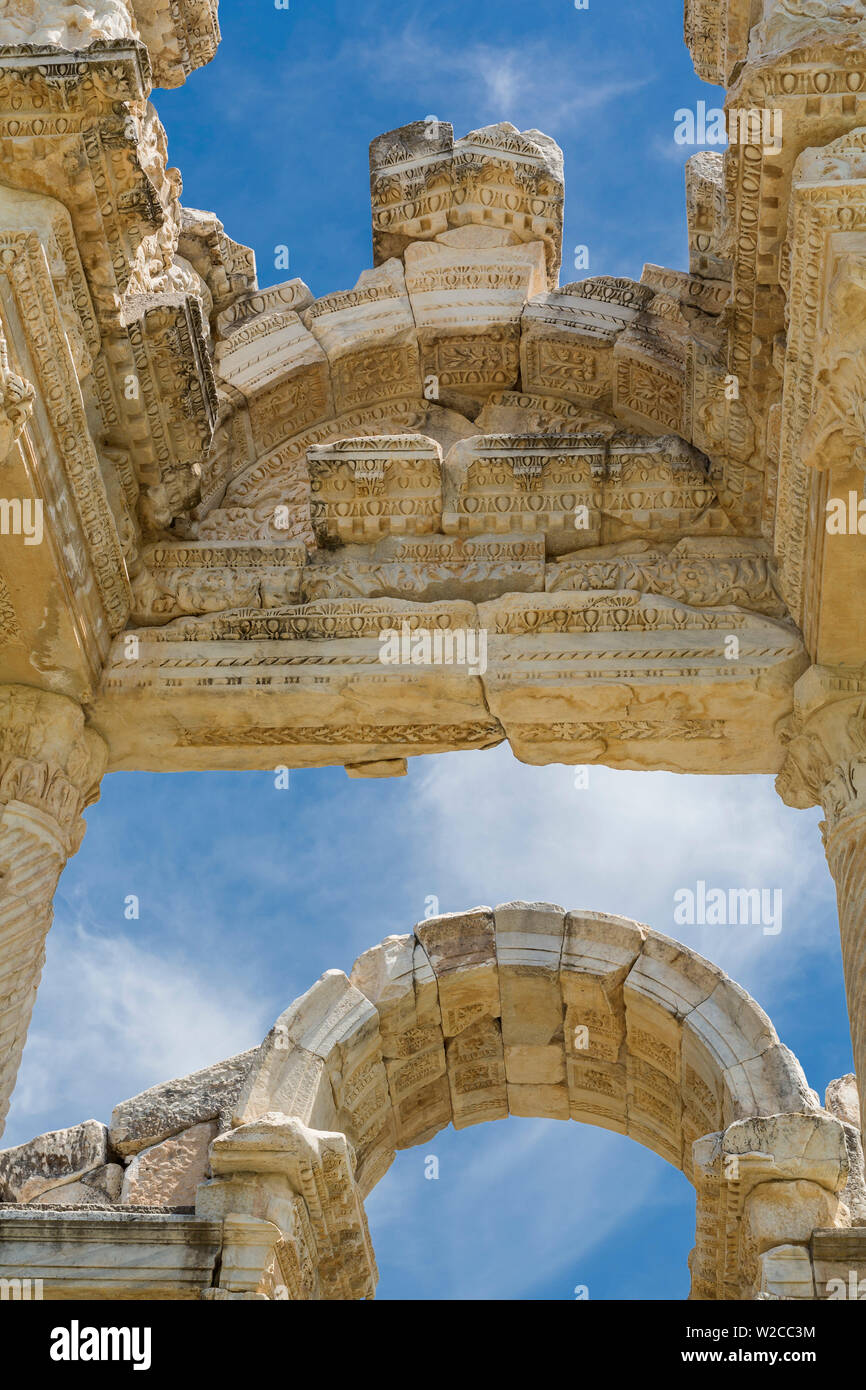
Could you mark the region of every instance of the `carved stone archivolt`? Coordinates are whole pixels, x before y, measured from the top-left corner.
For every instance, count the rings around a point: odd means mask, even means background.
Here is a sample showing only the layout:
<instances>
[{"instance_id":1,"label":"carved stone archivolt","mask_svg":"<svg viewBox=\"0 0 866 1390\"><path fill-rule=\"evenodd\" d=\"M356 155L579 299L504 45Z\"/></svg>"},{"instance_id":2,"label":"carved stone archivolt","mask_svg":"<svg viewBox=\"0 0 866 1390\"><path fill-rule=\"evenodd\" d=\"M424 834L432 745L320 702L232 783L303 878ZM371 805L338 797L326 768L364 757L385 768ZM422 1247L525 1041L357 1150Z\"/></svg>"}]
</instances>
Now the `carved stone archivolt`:
<instances>
[{"instance_id":1,"label":"carved stone archivolt","mask_svg":"<svg viewBox=\"0 0 866 1390\"><path fill-rule=\"evenodd\" d=\"M693 1300L824 1296L812 1247L812 1228L843 1237L864 1207L861 1137L847 1115L851 1077L830 1085L825 1110L761 1008L709 961L632 920L586 910L570 912L549 904L514 902L426 919L408 934L391 936L359 957L348 976L331 969L281 1014L259 1048L119 1104L107 1129L92 1121L0 1154L0 1187L21 1204L0 1226L0 1273L8 1277L27 1256L29 1225L51 1214L52 1277L45 1296L73 1296L85 1284L99 1297L99 1269L87 1269L70 1241L79 1212L63 1212L63 1193L87 1164L103 1163L79 1179L107 1223L172 1199L196 1203L191 1232L217 1245L209 1267L181 1276L167 1251L158 1258L166 1296L187 1296L194 1278L204 1299L358 1300L374 1297L378 1274L363 1203L402 1149L431 1144L437 1132L516 1116L576 1120L628 1135L683 1171L696 1189L696 1243L690 1259ZM132 1255L112 1233L111 1278L117 1289L153 1278L150 1231L143 1220Z\"/></svg>"}]
</instances>

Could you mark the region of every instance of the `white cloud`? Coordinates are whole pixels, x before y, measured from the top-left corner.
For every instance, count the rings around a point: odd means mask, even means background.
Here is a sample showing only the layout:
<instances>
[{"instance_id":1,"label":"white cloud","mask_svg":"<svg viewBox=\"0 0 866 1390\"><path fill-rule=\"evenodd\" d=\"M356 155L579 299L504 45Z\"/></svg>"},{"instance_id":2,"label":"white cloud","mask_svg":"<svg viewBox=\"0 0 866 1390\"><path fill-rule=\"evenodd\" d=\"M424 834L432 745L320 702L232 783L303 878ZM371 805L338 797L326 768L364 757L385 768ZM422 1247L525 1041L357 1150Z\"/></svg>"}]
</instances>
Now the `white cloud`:
<instances>
[{"instance_id":1,"label":"white cloud","mask_svg":"<svg viewBox=\"0 0 866 1390\"><path fill-rule=\"evenodd\" d=\"M601 1243L626 1247L625 1232L640 1212L662 1201L669 1188L663 1162L627 1140L590 1127L553 1121L509 1119L460 1132L444 1132L417 1149L399 1154L393 1168L366 1201L373 1241L387 1256L385 1295L410 1279L417 1296L462 1300L530 1297L540 1280L561 1284L563 1299L572 1298L575 1284L586 1282L587 1259ZM672 1185L687 1209L694 1200L685 1178ZM429 1181L424 1175L427 1154L439 1157L439 1177ZM503 1208L503 1195L520 1192L520 1201Z\"/></svg>"},{"instance_id":2,"label":"white cloud","mask_svg":"<svg viewBox=\"0 0 866 1390\"><path fill-rule=\"evenodd\" d=\"M397 32L360 44L352 40L351 63L381 86L417 92L419 100L438 100L443 106L442 118L466 109L475 113L473 120L484 124L506 119L515 124L541 129L554 136L568 129L583 115L597 112L649 83L647 77L622 77L622 66L576 57L573 50L561 51L549 39L517 44L487 42L453 46L432 42L429 29L420 29L410 22Z\"/></svg>"},{"instance_id":3,"label":"white cloud","mask_svg":"<svg viewBox=\"0 0 866 1390\"><path fill-rule=\"evenodd\" d=\"M531 768L517 762L505 747L488 754L451 755L427 762L418 793L419 822L442 885L442 910L457 910L479 900L491 902L520 898L554 901L567 908L588 907L633 917L705 954L765 1002L801 971L807 955L826 949L826 912L834 912L833 893L817 827L819 812L794 812L780 802L769 777L703 777L590 768L588 789L576 790L572 767ZM709 886L782 888L783 924L779 935L764 934L759 926L679 928L673 918L675 889L694 886L702 878Z\"/></svg>"},{"instance_id":4,"label":"white cloud","mask_svg":"<svg viewBox=\"0 0 866 1390\"><path fill-rule=\"evenodd\" d=\"M49 957L3 1143L9 1146L34 1134L33 1117L40 1116L44 1127L57 1127L93 1116L106 1120L115 1103L153 1084L197 1070L258 1043L269 1025L258 1003L224 977L202 952L201 964L192 964L172 952L155 953L128 937L97 936L80 927L56 928L49 941Z\"/></svg>"}]
</instances>

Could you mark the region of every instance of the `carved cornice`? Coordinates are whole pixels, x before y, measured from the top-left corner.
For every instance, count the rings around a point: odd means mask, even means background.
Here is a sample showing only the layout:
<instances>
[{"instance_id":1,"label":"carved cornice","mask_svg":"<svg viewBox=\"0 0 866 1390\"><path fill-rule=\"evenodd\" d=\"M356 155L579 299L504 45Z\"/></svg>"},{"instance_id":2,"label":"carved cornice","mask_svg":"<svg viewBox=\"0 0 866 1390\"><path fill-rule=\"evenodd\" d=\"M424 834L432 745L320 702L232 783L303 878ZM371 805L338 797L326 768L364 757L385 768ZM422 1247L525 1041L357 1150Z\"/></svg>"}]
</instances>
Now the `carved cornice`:
<instances>
[{"instance_id":1,"label":"carved cornice","mask_svg":"<svg viewBox=\"0 0 866 1390\"><path fill-rule=\"evenodd\" d=\"M85 8L57 0L35 0L24 13L19 6L15 15L0 17L0 50L4 62L13 57L34 55L56 59L73 53L76 59L95 57L104 51L120 51L131 46L142 47L147 54L147 80L157 87L172 88L181 85L192 71L212 60L219 43L218 0L102 0Z\"/></svg>"}]
</instances>

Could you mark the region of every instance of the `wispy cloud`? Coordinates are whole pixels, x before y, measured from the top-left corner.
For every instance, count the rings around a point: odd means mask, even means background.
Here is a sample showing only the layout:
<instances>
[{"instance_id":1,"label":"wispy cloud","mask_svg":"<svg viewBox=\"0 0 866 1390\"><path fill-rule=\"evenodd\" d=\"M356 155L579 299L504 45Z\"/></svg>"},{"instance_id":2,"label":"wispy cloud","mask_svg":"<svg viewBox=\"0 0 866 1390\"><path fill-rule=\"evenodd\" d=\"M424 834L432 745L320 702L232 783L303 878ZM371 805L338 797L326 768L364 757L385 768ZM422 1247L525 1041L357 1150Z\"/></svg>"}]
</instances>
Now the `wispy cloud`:
<instances>
[{"instance_id":1,"label":"wispy cloud","mask_svg":"<svg viewBox=\"0 0 866 1390\"><path fill-rule=\"evenodd\" d=\"M421 101L447 103L448 116L472 110L478 123L490 123L506 119L515 124L542 129L555 137L571 130L577 118L600 111L651 82L647 76L623 75L621 66L589 58L583 60L572 51L562 52L549 37L518 44L488 42L456 46L432 41L429 30L409 22L397 31L360 44L354 39L350 58L357 70L380 85L414 91Z\"/></svg>"},{"instance_id":2,"label":"wispy cloud","mask_svg":"<svg viewBox=\"0 0 866 1390\"><path fill-rule=\"evenodd\" d=\"M457 1133L446 1130L418 1149L399 1154L390 1174L368 1198L367 1207L374 1243L389 1254L382 1287L383 1297L413 1297L467 1300L532 1297L540 1283L556 1288L563 1299L573 1298L576 1285L586 1283L592 1255L602 1243L622 1248L624 1235L642 1209L665 1201L673 1190L687 1209L685 1228L689 1231L693 1198L684 1177L671 1185L665 1163L623 1139L589 1127L553 1121L508 1119ZM503 1208L501 1194L518 1192L521 1200ZM430 1157L438 1160L438 1177L428 1179ZM602 1296L590 1282L590 1296Z\"/></svg>"},{"instance_id":3,"label":"wispy cloud","mask_svg":"<svg viewBox=\"0 0 866 1390\"><path fill-rule=\"evenodd\" d=\"M203 950L197 967L171 950L152 950L128 937L111 938L90 933L80 926L59 927L50 940L48 963L14 1098L14 1119L18 1142L43 1128L56 1128L88 1118L91 1107L101 1098L100 1118L107 1121L112 1105L146 1087L198 1069L258 1043L269 1023L258 1001L233 984ZM17 1142L7 1133L4 1144Z\"/></svg>"}]
</instances>

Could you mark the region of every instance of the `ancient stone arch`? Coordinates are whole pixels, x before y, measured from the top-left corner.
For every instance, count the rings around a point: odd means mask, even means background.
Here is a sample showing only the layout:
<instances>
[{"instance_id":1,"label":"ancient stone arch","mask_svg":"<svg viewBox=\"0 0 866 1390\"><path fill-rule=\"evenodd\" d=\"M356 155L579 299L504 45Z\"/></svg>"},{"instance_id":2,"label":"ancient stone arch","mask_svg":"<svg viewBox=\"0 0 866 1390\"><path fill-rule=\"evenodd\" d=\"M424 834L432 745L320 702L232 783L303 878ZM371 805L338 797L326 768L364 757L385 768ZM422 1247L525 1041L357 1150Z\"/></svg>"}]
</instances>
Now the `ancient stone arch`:
<instances>
[{"instance_id":1,"label":"ancient stone arch","mask_svg":"<svg viewBox=\"0 0 866 1390\"><path fill-rule=\"evenodd\" d=\"M777 1246L798 1245L784 1256L810 1282L808 1243L814 1226L846 1223L839 1197L850 1172L843 1124L823 1111L798 1064L758 1005L717 967L673 940L622 917L539 904L513 903L430 919L405 936L392 936L358 958L350 975L330 970L278 1019L251 1067L236 1105L236 1127L215 1139L210 1153L214 1179L198 1190L197 1209L201 1214L264 1213L262 1201L279 1204L282 1180L303 1195L317 1234L314 1248L297 1219L276 1264L294 1270L291 1297L370 1297L377 1277L361 1204L401 1149L426 1143L449 1122L458 1128L511 1115L580 1120L629 1135L683 1170L697 1190L697 1242L692 1258L692 1298L743 1298L761 1289L764 1269L778 1260ZM766 1236L794 1193L800 1215L771 1247ZM349 1230L348 1257L338 1254Z\"/></svg>"},{"instance_id":2,"label":"ancient stone arch","mask_svg":"<svg viewBox=\"0 0 866 1390\"><path fill-rule=\"evenodd\" d=\"M0 1192L25 1204L0 1216L0 1275L13 1278L42 1261L46 1283L66 1297L103 1295L176 1297L247 1298L341 1300L373 1297L378 1276L363 1203L401 1149L427 1144L449 1123L457 1129L509 1116L575 1119L628 1135L682 1169L696 1191L696 1243L690 1259L692 1299L823 1296L851 1222L866 1219L866 1190L859 1130L831 1087L826 1110L759 1005L718 968L686 947L630 919L541 903L514 902L427 919L406 935L391 936L359 957L349 975L330 969L280 1016L257 1050L119 1104L106 1133L94 1121L0 1154ZM70 1224L99 1215L101 1233L89 1263L64 1248ZM181 1251L171 1246L178 1202L189 1202ZM123 1222L134 1217L143 1227L130 1255ZM189 1269L190 1251L203 1252L197 1268ZM75 1208L88 1197L101 1213ZM103 1168L82 1172L101 1156Z\"/></svg>"}]
</instances>

